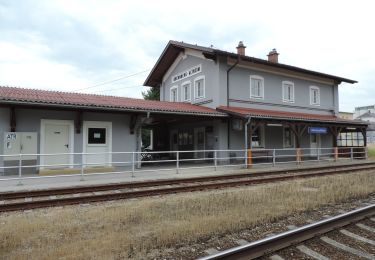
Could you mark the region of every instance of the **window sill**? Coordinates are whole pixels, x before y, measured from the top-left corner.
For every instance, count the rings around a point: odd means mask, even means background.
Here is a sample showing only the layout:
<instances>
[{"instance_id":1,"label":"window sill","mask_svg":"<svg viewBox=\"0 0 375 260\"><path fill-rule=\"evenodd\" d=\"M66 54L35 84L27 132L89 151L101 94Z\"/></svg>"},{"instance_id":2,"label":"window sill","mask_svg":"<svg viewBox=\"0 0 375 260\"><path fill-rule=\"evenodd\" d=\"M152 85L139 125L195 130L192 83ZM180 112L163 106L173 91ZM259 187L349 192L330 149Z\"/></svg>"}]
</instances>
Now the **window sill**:
<instances>
[{"instance_id":1,"label":"window sill","mask_svg":"<svg viewBox=\"0 0 375 260\"><path fill-rule=\"evenodd\" d=\"M264 97L260 96L259 97L257 96L251 96L250 99L253 99L264 100Z\"/></svg>"}]
</instances>

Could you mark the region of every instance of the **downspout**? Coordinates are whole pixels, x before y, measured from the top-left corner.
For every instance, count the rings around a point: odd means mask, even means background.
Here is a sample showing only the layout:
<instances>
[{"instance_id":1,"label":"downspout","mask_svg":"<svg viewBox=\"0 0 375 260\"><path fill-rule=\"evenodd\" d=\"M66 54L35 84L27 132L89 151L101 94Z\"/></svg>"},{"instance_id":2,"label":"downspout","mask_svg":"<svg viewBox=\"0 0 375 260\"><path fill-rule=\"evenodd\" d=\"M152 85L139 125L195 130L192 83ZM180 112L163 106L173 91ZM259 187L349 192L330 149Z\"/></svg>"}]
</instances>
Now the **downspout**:
<instances>
[{"instance_id":1,"label":"downspout","mask_svg":"<svg viewBox=\"0 0 375 260\"><path fill-rule=\"evenodd\" d=\"M245 166L247 170L248 167L248 147L249 149L248 144L248 126L250 125L251 121L251 117L248 117L246 122L245 123L245 147L244 145L245 149ZM250 148L251 150L251 146L250 144Z\"/></svg>"},{"instance_id":2,"label":"downspout","mask_svg":"<svg viewBox=\"0 0 375 260\"><path fill-rule=\"evenodd\" d=\"M230 67L227 70L227 80L226 84L227 90L227 107L229 107L229 74L232 69L238 64L240 60L240 56L238 56L238 58L236 62ZM227 130L227 145L228 151L230 148L230 119L228 119Z\"/></svg>"}]
</instances>

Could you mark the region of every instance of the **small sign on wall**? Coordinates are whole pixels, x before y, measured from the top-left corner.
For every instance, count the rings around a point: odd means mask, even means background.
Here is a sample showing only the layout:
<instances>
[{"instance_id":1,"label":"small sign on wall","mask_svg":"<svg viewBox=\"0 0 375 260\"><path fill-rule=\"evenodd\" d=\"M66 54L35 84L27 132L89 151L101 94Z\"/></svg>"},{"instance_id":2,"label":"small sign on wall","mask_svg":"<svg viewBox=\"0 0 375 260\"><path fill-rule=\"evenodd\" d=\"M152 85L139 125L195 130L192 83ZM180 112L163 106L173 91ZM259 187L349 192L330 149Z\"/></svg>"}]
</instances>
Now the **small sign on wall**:
<instances>
[{"instance_id":1,"label":"small sign on wall","mask_svg":"<svg viewBox=\"0 0 375 260\"><path fill-rule=\"evenodd\" d=\"M15 133L9 133L7 134L6 135L6 140L16 140L17 138L17 134Z\"/></svg>"},{"instance_id":2,"label":"small sign on wall","mask_svg":"<svg viewBox=\"0 0 375 260\"><path fill-rule=\"evenodd\" d=\"M309 127L308 129L308 133L311 134L327 134L327 128L325 127Z\"/></svg>"}]
</instances>

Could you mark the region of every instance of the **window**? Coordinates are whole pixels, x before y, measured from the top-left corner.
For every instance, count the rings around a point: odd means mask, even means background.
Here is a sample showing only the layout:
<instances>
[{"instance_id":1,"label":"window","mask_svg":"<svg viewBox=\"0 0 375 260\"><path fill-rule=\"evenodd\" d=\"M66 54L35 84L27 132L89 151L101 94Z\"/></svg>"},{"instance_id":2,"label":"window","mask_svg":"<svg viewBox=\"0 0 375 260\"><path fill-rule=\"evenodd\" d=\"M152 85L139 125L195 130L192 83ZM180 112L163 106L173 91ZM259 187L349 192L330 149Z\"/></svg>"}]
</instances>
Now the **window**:
<instances>
[{"instance_id":1,"label":"window","mask_svg":"<svg viewBox=\"0 0 375 260\"><path fill-rule=\"evenodd\" d=\"M264 126L260 126L254 131L253 131L251 140L252 142L252 148L263 148L264 146Z\"/></svg>"},{"instance_id":2,"label":"window","mask_svg":"<svg viewBox=\"0 0 375 260\"><path fill-rule=\"evenodd\" d=\"M88 144L106 144L106 128L88 128Z\"/></svg>"},{"instance_id":3,"label":"window","mask_svg":"<svg viewBox=\"0 0 375 260\"><path fill-rule=\"evenodd\" d=\"M291 127L284 127L283 132L283 138L284 148L293 148L294 146L294 136L290 128Z\"/></svg>"},{"instance_id":4,"label":"window","mask_svg":"<svg viewBox=\"0 0 375 260\"><path fill-rule=\"evenodd\" d=\"M319 107L320 103L320 91L319 87L317 87L311 86L310 89L310 105L318 105Z\"/></svg>"},{"instance_id":5,"label":"window","mask_svg":"<svg viewBox=\"0 0 375 260\"><path fill-rule=\"evenodd\" d=\"M292 82L287 81L283 81L282 84L282 96L283 102L288 102L293 103L294 101L294 83Z\"/></svg>"},{"instance_id":6,"label":"window","mask_svg":"<svg viewBox=\"0 0 375 260\"><path fill-rule=\"evenodd\" d=\"M262 77L254 75L251 75L250 78L250 98L264 99L264 80Z\"/></svg>"},{"instance_id":7,"label":"window","mask_svg":"<svg viewBox=\"0 0 375 260\"><path fill-rule=\"evenodd\" d=\"M178 90L177 86L175 86L171 88L170 91L170 101L173 102L177 102L178 100Z\"/></svg>"},{"instance_id":8,"label":"window","mask_svg":"<svg viewBox=\"0 0 375 260\"><path fill-rule=\"evenodd\" d=\"M191 100L190 96L191 92L191 85L190 81L183 83L182 86L182 101L189 101Z\"/></svg>"},{"instance_id":9,"label":"window","mask_svg":"<svg viewBox=\"0 0 375 260\"><path fill-rule=\"evenodd\" d=\"M350 147L355 146L363 146L364 142L362 133L360 132L343 132L345 133L340 133L338 137L338 146L346 146Z\"/></svg>"},{"instance_id":10,"label":"window","mask_svg":"<svg viewBox=\"0 0 375 260\"><path fill-rule=\"evenodd\" d=\"M204 98L205 96L205 80L204 76L199 76L201 77L197 77L194 81L195 91L195 99Z\"/></svg>"}]
</instances>

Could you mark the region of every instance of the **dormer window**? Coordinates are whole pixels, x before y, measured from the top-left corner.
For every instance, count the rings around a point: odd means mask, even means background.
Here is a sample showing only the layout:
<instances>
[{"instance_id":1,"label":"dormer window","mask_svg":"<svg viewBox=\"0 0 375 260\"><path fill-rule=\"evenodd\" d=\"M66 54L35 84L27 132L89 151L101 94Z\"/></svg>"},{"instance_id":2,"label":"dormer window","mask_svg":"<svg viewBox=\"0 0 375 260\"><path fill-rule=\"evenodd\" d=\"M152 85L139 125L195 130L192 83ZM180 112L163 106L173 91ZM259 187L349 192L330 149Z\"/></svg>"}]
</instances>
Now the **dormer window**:
<instances>
[{"instance_id":1,"label":"dormer window","mask_svg":"<svg viewBox=\"0 0 375 260\"><path fill-rule=\"evenodd\" d=\"M182 101L190 101L191 99L191 85L190 81L189 81L182 83L182 88L181 86L182 90Z\"/></svg>"},{"instance_id":2,"label":"dormer window","mask_svg":"<svg viewBox=\"0 0 375 260\"><path fill-rule=\"evenodd\" d=\"M194 85L195 99L200 99L205 97L205 80L204 76L199 76L201 77L197 77L194 81Z\"/></svg>"},{"instance_id":3,"label":"dormer window","mask_svg":"<svg viewBox=\"0 0 375 260\"><path fill-rule=\"evenodd\" d=\"M171 86L170 93L170 101L173 102L178 102L178 87L176 86L172 87Z\"/></svg>"},{"instance_id":4,"label":"dormer window","mask_svg":"<svg viewBox=\"0 0 375 260\"><path fill-rule=\"evenodd\" d=\"M254 75L251 75L250 78L250 98L263 99L264 97L264 81L263 77L258 76Z\"/></svg>"}]
</instances>

